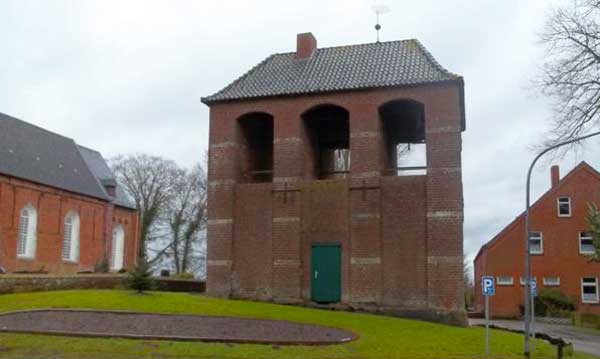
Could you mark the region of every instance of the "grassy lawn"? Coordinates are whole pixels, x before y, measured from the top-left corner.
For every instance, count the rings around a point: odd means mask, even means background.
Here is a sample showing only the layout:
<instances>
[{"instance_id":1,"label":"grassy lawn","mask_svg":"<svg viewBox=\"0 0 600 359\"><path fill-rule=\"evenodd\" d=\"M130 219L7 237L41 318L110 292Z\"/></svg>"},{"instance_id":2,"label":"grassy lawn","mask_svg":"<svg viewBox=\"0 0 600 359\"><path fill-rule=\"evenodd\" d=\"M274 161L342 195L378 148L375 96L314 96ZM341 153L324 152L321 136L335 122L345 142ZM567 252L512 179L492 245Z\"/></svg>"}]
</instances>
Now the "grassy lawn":
<instances>
[{"instance_id":1,"label":"grassy lawn","mask_svg":"<svg viewBox=\"0 0 600 359\"><path fill-rule=\"evenodd\" d=\"M480 328L461 328L410 320L363 314L317 310L255 302L224 300L189 294L156 292L146 295L137 295L126 291L90 290L86 291L66 291L0 295L0 312L34 308L84 308L130 310L145 312L179 313L273 319L284 319L299 322L320 324L348 329L359 334L360 340L342 345L322 346L283 346L226 344L110 339L73 338L38 335L0 334L0 357L7 358L190 358L342 358L346 359L371 358L473 358L484 357L484 330ZM522 358L522 336L495 330L492 334L492 358ZM555 358L555 350L547 343L538 340L536 358ZM593 358L576 352L574 358Z\"/></svg>"}]
</instances>

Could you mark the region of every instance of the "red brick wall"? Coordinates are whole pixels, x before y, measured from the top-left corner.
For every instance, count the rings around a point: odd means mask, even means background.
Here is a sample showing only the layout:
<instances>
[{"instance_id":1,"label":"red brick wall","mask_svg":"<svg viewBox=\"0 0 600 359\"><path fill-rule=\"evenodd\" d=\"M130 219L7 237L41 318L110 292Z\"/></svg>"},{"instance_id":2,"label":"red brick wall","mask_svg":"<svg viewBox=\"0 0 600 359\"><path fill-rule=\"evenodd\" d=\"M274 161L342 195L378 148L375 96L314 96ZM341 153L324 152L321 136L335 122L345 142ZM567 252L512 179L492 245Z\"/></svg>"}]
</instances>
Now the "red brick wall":
<instances>
[{"instance_id":1,"label":"red brick wall","mask_svg":"<svg viewBox=\"0 0 600 359\"><path fill-rule=\"evenodd\" d=\"M258 184L239 184L236 189L236 197L234 235L235 240L233 250L233 267L232 280L235 284L233 288L233 294L239 297L256 298L262 299L271 297L271 268L272 264L271 237L271 230L272 220L271 211L272 205L270 200L272 188L271 183L262 183Z\"/></svg>"},{"instance_id":2,"label":"red brick wall","mask_svg":"<svg viewBox=\"0 0 600 359\"><path fill-rule=\"evenodd\" d=\"M325 94L310 96L276 98L214 104L210 111L208 265L207 289L210 294L227 296L238 293L237 270L238 252L257 253L272 260L271 284L272 300L301 301L310 299L310 244L322 241L340 243L342 247L342 296L344 302L359 304L363 303L447 312L463 312L462 273L462 231L463 213L461 167L461 140L459 87L455 84L440 84L428 86ZM413 100L424 104L427 144L427 176L382 177L384 153L382 126L378 111L380 106L391 100ZM341 106L349 112L350 129L351 169L346 178L330 181L314 181L314 163L301 115L315 106L325 104ZM240 183L244 149L239 136L238 117L254 112L264 112L274 117L274 175L271 194L265 191L260 200L253 194L251 204L245 204L246 190ZM262 227L265 238L261 240L244 240L245 236L237 228L246 228L248 220L255 221L251 228ZM264 216L259 218L245 208L254 205ZM272 226L266 225L265 217L272 221ZM260 249L249 248L251 242Z\"/></svg>"},{"instance_id":3,"label":"red brick wall","mask_svg":"<svg viewBox=\"0 0 600 359\"><path fill-rule=\"evenodd\" d=\"M112 205L103 201L79 195L69 193L59 190L4 176L0 176L0 263L8 272L19 271L33 271L43 269L50 272L59 274L90 270L103 256L109 244L105 239L105 230L106 212L112 210ZM37 209L37 245L34 259L18 259L16 255L16 247L19 218L21 209L29 203ZM80 250L79 261L75 263L64 262L61 258L61 254L63 242L63 224L65 216L69 211L76 211L80 218ZM131 224L129 231L131 236L137 229L137 213L129 211L121 211ZM132 263L132 257L128 257L125 263ZM133 241L127 240L127 246Z\"/></svg>"},{"instance_id":4,"label":"red brick wall","mask_svg":"<svg viewBox=\"0 0 600 359\"><path fill-rule=\"evenodd\" d=\"M426 188L425 177L387 177L382 179L382 198L386 199L382 208L383 253L382 260L385 268L383 278L384 304L389 305L401 305L405 303L411 303L415 306L426 306L427 300L427 284L426 211L426 204L421 200L425 195Z\"/></svg>"},{"instance_id":5,"label":"red brick wall","mask_svg":"<svg viewBox=\"0 0 600 359\"><path fill-rule=\"evenodd\" d=\"M310 263L312 243L332 243L340 245L342 253L341 264L342 286L342 301L351 302L350 294L352 290L350 267L351 247L349 235L348 196L347 180L318 180L305 185L301 190L302 212L300 220L301 224L301 263L307 264L302 266L302 298L310 301L311 291L311 268Z\"/></svg>"},{"instance_id":6,"label":"red brick wall","mask_svg":"<svg viewBox=\"0 0 600 359\"><path fill-rule=\"evenodd\" d=\"M586 258L579 253L579 232L587 229L586 218L587 202L593 201L600 204L600 176L586 164L582 164L563 179L560 184L549 191L531 208L531 230L543 232L543 255L531 255L532 275L537 278L538 290L544 290L543 277L560 276L560 286L550 288L559 290L573 298L579 311L585 312L600 313L600 304L581 304L581 277L600 277L600 263L589 263ZM520 216L483 249L475 260L476 306L477 311L483 311L483 297L481 293L481 275L512 276L514 284L510 286L496 286L496 295L490 299L491 315L499 317L513 317L521 315L519 307L523 302L525 288L520 285L520 277L524 275L525 234L524 217ZM571 196L572 216L567 218L557 216L557 200L559 196Z\"/></svg>"},{"instance_id":7,"label":"red brick wall","mask_svg":"<svg viewBox=\"0 0 600 359\"><path fill-rule=\"evenodd\" d=\"M125 268L129 268L136 263L139 245L139 219L138 212L135 210L115 206L112 212L113 218L112 223L112 227L119 225L123 226L125 239L124 246L124 264ZM111 239L108 243L106 253L112 253L112 229L109 236Z\"/></svg>"}]
</instances>

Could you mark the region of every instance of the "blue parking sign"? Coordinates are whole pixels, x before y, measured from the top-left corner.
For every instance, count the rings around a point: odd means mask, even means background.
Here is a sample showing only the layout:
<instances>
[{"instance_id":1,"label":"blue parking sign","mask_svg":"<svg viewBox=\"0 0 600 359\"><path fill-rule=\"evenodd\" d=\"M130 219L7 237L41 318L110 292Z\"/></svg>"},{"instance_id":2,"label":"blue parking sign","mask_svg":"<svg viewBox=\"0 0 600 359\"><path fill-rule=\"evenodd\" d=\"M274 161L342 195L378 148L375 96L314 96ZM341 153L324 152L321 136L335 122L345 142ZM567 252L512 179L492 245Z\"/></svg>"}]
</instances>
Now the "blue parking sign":
<instances>
[{"instance_id":1,"label":"blue parking sign","mask_svg":"<svg viewBox=\"0 0 600 359\"><path fill-rule=\"evenodd\" d=\"M494 277L492 276L483 276L482 279L482 285L483 295L486 296L491 296L495 295L495 288Z\"/></svg>"},{"instance_id":2,"label":"blue parking sign","mask_svg":"<svg viewBox=\"0 0 600 359\"><path fill-rule=\"evenodd\" d=\"M537 282L536 278L532 278L531 283L531 293L533 297L536 297L537 295Z\"/></svg>"}]
</instances>

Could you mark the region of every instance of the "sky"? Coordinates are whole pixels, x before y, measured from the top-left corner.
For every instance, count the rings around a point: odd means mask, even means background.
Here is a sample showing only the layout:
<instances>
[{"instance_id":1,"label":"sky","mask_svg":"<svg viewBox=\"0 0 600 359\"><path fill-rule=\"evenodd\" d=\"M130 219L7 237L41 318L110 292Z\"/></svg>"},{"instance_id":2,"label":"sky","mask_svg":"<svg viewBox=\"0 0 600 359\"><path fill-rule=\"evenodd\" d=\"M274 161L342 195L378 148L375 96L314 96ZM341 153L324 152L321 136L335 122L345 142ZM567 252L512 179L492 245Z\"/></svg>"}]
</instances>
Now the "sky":
<instances>
[{"instance_id":1,"label":"sky","mask_svg":"<svg viewBox=\"0 0 600 359\"><path fill-rule=\"evenodd\" d=\"M77 143L101 151L106 158L125 153L145 153L167 157L187 167L203 159L208 143L208 109L199 99L221 89L271 53L295 51L296 33L312 32L322 47L374 42L375 38L373 0L237 1L228 0L212 1L110 1L3 0L0 5L0 111L74 139ZM465 252L471 260L480 248L524 209L526 170L550 124L552 101L539 94L532 83L544 60L544 53L537 40L550 9L565 3L560 0L449 1L429 0L411 1L385 0L391 12L381 16L382 41L418 38L444 67L464 77L467 129L463 134L463 180L465 204ZM564 175L582 159L599 169L600 146L591 141L583 150L560 159L542 161L534 173L532 183L534 199L549 188L549 165L559 164Z\"/></svg>"}]
</instances>

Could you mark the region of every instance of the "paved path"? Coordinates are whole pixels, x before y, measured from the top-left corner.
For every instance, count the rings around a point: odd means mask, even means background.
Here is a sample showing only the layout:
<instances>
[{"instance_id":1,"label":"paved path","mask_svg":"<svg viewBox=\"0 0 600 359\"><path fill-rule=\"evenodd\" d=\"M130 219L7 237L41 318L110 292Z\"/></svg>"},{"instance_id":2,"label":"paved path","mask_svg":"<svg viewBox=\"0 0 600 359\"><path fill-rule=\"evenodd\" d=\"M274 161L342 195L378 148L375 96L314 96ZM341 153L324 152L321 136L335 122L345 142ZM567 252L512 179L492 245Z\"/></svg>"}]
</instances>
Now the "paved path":
<instances>
[{"instance_id":1,"label":"paved path","mask_svg":"<svg viewBox=\"0 0 600 359\"><path fill-rule=\"evenodd\" d=\"M536 322L536 332L544 333L553 337L558 337L562 338L566 341L572 343L576 351L580 351L600 357L600 333L597 334L592 331L587 331L583 329L569 325L563 325L549 324ZM524 330L524 325L523 321L513 320L491 320L491 324L495 325L495 326L512 330ZM469 319L469 325L485 325L485 319Z\"/></svg>"},{"instance_id":2,"label":"paved path","mask_svg":"<svg viewBox=\"0 0 600 359\"><path fill-rule=\"evenodd\" d=\"M94 337L112 337L220 342L273 344L296 344L319 345L343 343L357 338L354 334L345 330L317 325L306 324L283 321L188 315L175 315L140 313L81 310L54 310L34 310L0 314L0 332L16 332Z\"/></svg>"}]
</instances>

